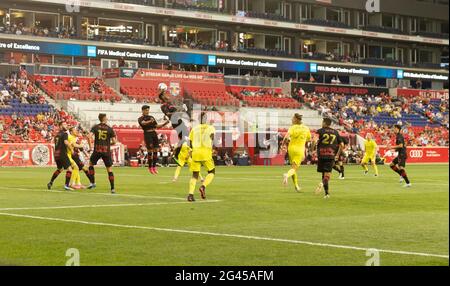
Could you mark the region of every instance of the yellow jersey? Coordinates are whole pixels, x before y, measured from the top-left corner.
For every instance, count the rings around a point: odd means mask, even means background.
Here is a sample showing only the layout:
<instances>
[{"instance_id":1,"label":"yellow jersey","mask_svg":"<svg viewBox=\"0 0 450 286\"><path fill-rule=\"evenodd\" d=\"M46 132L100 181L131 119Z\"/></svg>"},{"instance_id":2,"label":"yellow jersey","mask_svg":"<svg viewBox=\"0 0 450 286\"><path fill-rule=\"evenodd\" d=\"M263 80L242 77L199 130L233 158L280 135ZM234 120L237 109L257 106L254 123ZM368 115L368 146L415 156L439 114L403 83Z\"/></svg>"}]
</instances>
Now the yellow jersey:
<instances>
[{"instance_id":1,"label":"yellow jersey","mask_svg":"<svg viewBox=\"0 0 450 286\"><path fill-rule=\"evenodd\" d=\"M378 147L375 141L376 140L366 140L364 145L365 147L365 151L367 155L372 156L376 154L377 147Z\"/></svg>"},{"instance_id":2,"label":"yellow jersey","mask_svg":"<svg viewBox=\"0 0 450 286\"><path fill-rule=\"evenodd\" d=\"M71 145L76 144L77 140L77 137L70 134L69 133L68 140L69 144ZM71 159L72 153L70 148L67 148L67 154Z\"/></svg>"},{"instance_id":3,"label":"yellow jersey","mask_svg":"<svg viewBox=\"0 0 450 286\"><path fill-rule=\"evenodd\" d=\"M213 140L210 136L215 134L215 129L213 126L205 124L201 124L194 127L191 131L189 137L191 143L192 149L192 157L193 161L206 161L212 159Z\"/></svg>"},{"instance_id":4,"label":"yellow jersey","mask_svg":"<svg viewBox=\"0 0 450 286\"><path fill-rule=\"evenodd\" d=\"M289 137L290 138L289 149L304 149L306 142L311 140L311 136L310 129L306 126L302 124L297 124L292 126L291 126L288 131Z\"/></svg>"}]
</instances>

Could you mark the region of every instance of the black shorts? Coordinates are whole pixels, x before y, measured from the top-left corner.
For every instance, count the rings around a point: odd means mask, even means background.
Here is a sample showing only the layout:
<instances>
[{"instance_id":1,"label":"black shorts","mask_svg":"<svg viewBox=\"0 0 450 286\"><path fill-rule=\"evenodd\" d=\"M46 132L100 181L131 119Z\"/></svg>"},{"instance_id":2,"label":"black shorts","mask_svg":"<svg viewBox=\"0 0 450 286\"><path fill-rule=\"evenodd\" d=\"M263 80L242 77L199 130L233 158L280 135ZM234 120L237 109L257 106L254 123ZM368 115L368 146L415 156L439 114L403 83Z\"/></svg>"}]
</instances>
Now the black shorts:
<instances>
[{"instance_id":1,"label":"black shorts","mask_svg":"<svg viewBox=\"0 0 450 286\"><path fill-rule=\"evenodd\" d=\"M151 149L155 149L159 148L159 140L156 131L151 131L153 132L145 132L144 135L144 141L148 150Z\"/></svg>"},{"instance_id":2,"label":"black shorts","mask_svg":"<svg viewBox=\"0 0 450 286\"><path fill-rule=\"evenodd\" d=\"M84 164L81 160L79 156L80 155L74 154L73 153L72 158L73 160L76 164L80 170L84 168Z\"/></svg>"},{"instance_id":3,"label":"black shorts","mask_svg":"<svg viewBox=\"0 0 450 286\"><path fill-rule=\"evenodd\" d=\"M112 160L111 153L101 153L94 151L91 156L90 159L90 161L92 165L96 165L99 160L102 159L106 168L107 166L108 168L112 166Z\"/></svg>"},{"instance_id":4,"label":"black shorts","mask_svg":"<svg viewBox=\"0 0 450 286\"><path fill-rule=\"evenodd\" d=\"M333 168L335 164L335 160L333 159L319 159L318 161L317 172L323 173L327 173L332 172Z\"/></svg>"},{"instance_id":5,"label":"black shorts","mask_svg":"<svg viewBox=\"0 0 450 286\"><path fill-rule=\"evenodd\" d=\"M71 164L70 160L68 156L62 156L58 157L55 157L55 162L57 166L57 169L64 169L64 170L68 169L71 165Z\"/></svg>"},{"instance_id":6,"label":"black shorts","mask_svg":"<svg viewBox=\"0 0 450 286\"><path fill-rule=\"evenodd\" d=\"M400 155L396 157L392 162L393 164L403 167L407 166L406 165L406 159L407 159L406 155Z\"/></svg>"}]
</instances>

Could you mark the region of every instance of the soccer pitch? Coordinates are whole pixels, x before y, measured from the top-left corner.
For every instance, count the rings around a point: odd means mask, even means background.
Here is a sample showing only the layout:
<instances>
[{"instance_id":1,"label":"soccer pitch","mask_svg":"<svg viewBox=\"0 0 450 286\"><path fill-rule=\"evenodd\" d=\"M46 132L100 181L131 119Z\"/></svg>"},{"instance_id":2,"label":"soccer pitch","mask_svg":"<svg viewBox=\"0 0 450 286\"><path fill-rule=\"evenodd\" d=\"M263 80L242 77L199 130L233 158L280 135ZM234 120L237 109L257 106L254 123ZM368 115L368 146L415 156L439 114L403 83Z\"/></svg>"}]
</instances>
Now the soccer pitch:
<instances>
[{"instance_id":1,"label":"soccer pitch","mask_svg":"<svg viewBox=\"0 0 450 286\"><path fill-rule=\"evenodd\" d=\"M335 172L330 184L331 198L327 200L313 193L321 177L312 166L302 166L299 172L302 193L295 193L291 181L288 189L282 186L282 175L289 167L219 167L214 181L207 190L207 200L202 202L197 191L195 204L186 202L189 174L185 167L178 182L170 182L175 168L160 168L158 176L150 175L145 168L115 168L117 195L109 194L107 175L103 168L97 168L97 189L68 192L62 191L63 175L54 183L54 191L47 191L45 187L53 170L48 168L0 168L0 265L66 265L66 250L74 248L80 252L80 265L177 265L181 266L204 265L354 265L363 266L370 257L366 255L369 248L379 250L380 265L449 265L449 188L448 165L408 165L407 170L413 185L411 189L401 188L398 177L386 166L380 166L380 177L364 176L360 166L346 166L346 180L338 180Z\"/></svg>"}]
</instances>

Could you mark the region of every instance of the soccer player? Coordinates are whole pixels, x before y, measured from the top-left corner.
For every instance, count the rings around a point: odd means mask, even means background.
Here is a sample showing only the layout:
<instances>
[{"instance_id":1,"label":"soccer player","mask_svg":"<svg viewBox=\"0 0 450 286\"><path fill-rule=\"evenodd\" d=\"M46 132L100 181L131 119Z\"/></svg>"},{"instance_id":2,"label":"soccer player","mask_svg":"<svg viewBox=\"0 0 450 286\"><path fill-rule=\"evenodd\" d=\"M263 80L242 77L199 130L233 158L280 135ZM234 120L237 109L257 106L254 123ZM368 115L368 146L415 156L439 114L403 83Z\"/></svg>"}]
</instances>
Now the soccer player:
<instances>
[{"instance_id":1,"label":"soccer player","mask_svg":"<svg viewBox=\"0 0 450 286\"><path fill-rule=\"evenodd\" d=\"M106 114L100 113L98 117L100 123L92 127L91 132L91 137L94 142L94 148L92 148L92 140L89 140L89 148L94 151L91 155L89 165L89 174L91 177L91 182L88 189L93 189L96 187L95 180L95 171L94 167L100 159L102 159L107 170L112 194L116 193L115 192L115 180L112 168L113 163L111 153L111 145L116 145L116 135L114 131L111 127L106 124L108 120Z\"/></svg>"},{"instance_id":2,"label":"soccer player","mask_svg":"<svg viewBox=\"0 0 450 286\"><path fill-rule=\"evenodd\" d=\"M337 130L331 128L332 122L330 118L323 118L322 128L318 130L319 138L317 144L317 149L318 163L317 172L322 173L322 182L318 186L316 190L317 194L325 190L325 197L323 198L329 199L329 182L331 177L331 173L336 160L338 159L342 149L343 145L341 138Z\"/></svg>"},{"instance_id":3,"label":"soccer player","mask_svg":"<svg viewBox=\"0 0 450 286\"><path fill-rule=\"evenodd\" d=\"M175 106L171 101L168 94L167 95L166 90L160 90L159 99L162 101L161 110L170 121L172 126L176 130L178 137L179 141L175 150L173 158L175 162L179 165L179 160L178 158L181 148L186 141L189 134L189 130L187 122L190 118L184 118L189 116L185 111L183 107L179 106Z\"/></svg>"},{"instance_id":4,"label":"soccer player","mask_svg":"<svg viewBox=\"0 0 450 286\"><path fill-rule=\"evenodd\" d=\"M308 127L302 124L302 115L295 113L292 119L292 125L289 129L282 142L282 148L286 149L287 140L289 142L287 150L288 150L289 160L291 165L291 169L287 173L283 174L283 183L286 187L291 176L294 184L295 191L299 192L301 189L298 183L298 178L297 171L305 157L305 144L311 140L311 135L310 131Z\"/></svg>"},{"instance_id":5,"label":"soccer player","mask_svg":"<svg viewBox=\"0 0 450 286\"><path fill-rule=\"evenodd\" d=\"M192 150L192 161L190 165L190 169L192 173L192 177L189 184L189 194L187 199L190 203L195 201L194 195L196 184L199 178L201 167L204 166L208 173L199 190L202 199L206 199L206 187L213 181L215 174L215 165L212 157L214 134L215 136L215 128L212 126L207 124L207 113L201 113L201 123L193 128L189 134L189 138Z\"/></svg>"},{"instance_id":6,"label":"soccer player","mask_svg":"<svg viewBox=\"0 0 450 286\"><path fill-rule=\"evenodd\" d=\"M364 170L364 175L367 175L369 171L368 166L369 160L375 172L374 176L377 177L379 176L378 169L376 163L376 156L378 148L378 146L373 138L372 134L368 133L367 135L366 133L366 139L364 143L364 147L365 151L363 158L361 162L361 165Z\"/></svg>"},{"instance_id":7,"label":"soccer player","mask_svg":"<svg viewBox=\"0 0 450 286\"><path fill-rule=\"evenodd\" d=\"M69 141L74 151L69 157L72 159L72 167L74 171L72 175L72 181L74 181L74 189L81 188L86 188L81 185L80 171L83 171L92 184L91 178L88 167L82 162L80 156L80 152L84 152L85 156L87 154L84 150L83 146L78 143L79 132L74 126L69 129ZM76 169L78 172L78 176L74 177L75 171Z\"/></svg>"},{"instance_id":8,"label":"soccer player","mask_svg":"<svg viewBox=\"0 0 450 286\"><path fill-rule=\"evenodd\" d=\"M403 187L408 188L412 186L405 170L406 163L407 157L407 151L405 141L403 136L401 133L401 125L394 125L394 132L396 135L396 139L395 146L386 146L390 149L394 150L399 153L396 158L391 162L390 167L393 171L400 175L400 183L404 182L406 183Z\"/></svg>"},{"instance_id":9,"label":"soccer player","mask_svg":"<svg viewBox=\"0 0 450 286\"><path fill-rule=\"evenodd\" d=\"M344 153L349 143L348 139L346 137L342 137L341 135L342 149L338 158L333 167L333 169L337 171L339 174L339 179L344 180L345 178L345 169L344 167L345 153Z\"/></svg>"},{"instance_id":10,"label":"soccer player","mask_svg":"<svg viewBox=\"0 0 450 286\"><path fill-rule=\"evenodd\" d=\"M64 189L67 190L73 190L69 185L72 173L72 169L70 160L66 152L72 148L68 140L68 135L67 131L68 127L66 122L59 122L59 132L55 138L55 151L54 155L56 164L57 166L57 170L53 174L50 181L47 186L50 191L55 180L63 170L66 170L66 173Z\"/></svg>"},{"instance_id":11,"label":"soccer player","mask_svg":"<svg viewBox=\"0 0 450 286\"><path fill-rule=\"evenodd\" d=\"M184 167L187 163L189 167L192 162L191 154L192 150L189 146L188 142L185 142L181 147L180 152L178 158L178 165L175 171L174 177L173 178L173 182L177 181L181 171L183 167ZM199 177L202 183L204 180L202 176L201 173L199 173Z\"/></svg>"},{"instance_id":12,"label":"soccer player","mask_svg":"<svg viewBox=\"0 0 450 286\"><path fill-rule=\"evenodd\" d=\"M158 124L155 118L150 115L150 106L145 105L141 107L142 112L142 116L138 118L138 122L142 129L144 133L144 140L147 150L147 157L149 172L154 175L158 174L156 165L158 161L159 139L157 134L156 129L163 127L169 123L168 119L162 124Z\"/></svg>"}]
</instances>

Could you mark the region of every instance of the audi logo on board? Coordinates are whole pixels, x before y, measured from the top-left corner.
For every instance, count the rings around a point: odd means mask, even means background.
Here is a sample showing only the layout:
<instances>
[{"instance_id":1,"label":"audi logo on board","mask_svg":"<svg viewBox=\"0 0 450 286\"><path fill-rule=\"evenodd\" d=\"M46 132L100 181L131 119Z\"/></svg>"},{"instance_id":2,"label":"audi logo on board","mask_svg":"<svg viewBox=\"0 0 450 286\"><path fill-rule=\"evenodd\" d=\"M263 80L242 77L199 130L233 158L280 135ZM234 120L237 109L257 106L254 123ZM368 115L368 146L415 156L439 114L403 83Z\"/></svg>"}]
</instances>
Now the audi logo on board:
<instances>
[{"instance_id":1,"label":"audi logo on board","mask_svg":"<svg viewBox=\"0 0 450 286\"><path fill-rule=\"evenodd\" d=\"M411 158L422 158L423 156L423 151L421 150L410 150L409 154Z\"/></svg>"}]
</instances>

